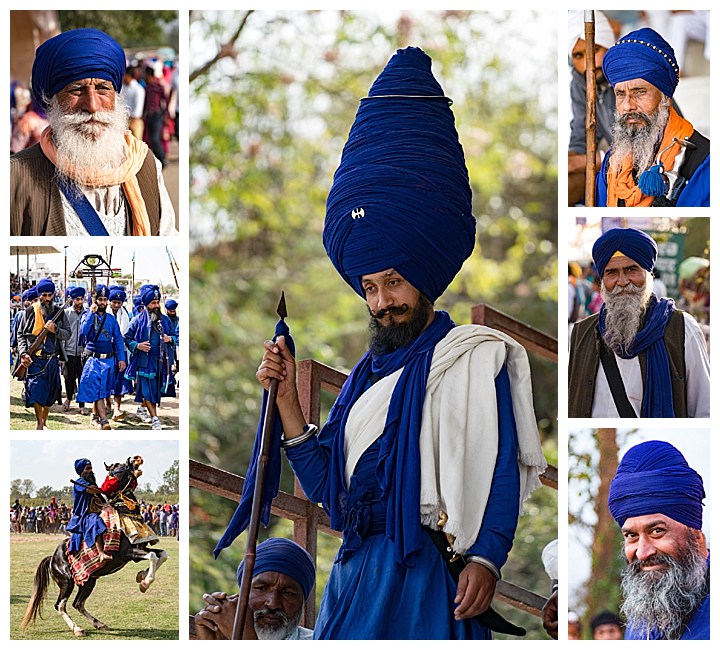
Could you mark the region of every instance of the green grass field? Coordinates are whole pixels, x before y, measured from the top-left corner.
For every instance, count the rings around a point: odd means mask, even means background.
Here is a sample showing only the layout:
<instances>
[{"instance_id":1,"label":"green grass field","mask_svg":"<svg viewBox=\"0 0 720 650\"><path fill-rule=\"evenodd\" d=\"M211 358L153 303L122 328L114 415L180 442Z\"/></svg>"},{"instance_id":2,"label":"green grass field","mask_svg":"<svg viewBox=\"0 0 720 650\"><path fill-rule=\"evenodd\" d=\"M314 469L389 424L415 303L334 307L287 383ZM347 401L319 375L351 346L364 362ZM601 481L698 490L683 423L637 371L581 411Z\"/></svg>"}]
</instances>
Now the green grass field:
<instances>
[{"instance_id":1,"label":"green grass field","mask_svg":"<svg viewBox=\"0 0 720 650\"><path fill-rule=\"evenodd\" d=\"M86 639L116 639L133 640L148 639L177 640L179 615L179 544L174 538L162 538L158 546L167 551L169 558L159 570L155 581L146 594L141 594L135 581L136 572L147 567L147 562L129 564L118 573L99 579L92 594L86 603L86 607L94 616L108 625L111 630L104 632L96 631L85 617L71 607L72 600L78 591L73 592L67 610L73 620L86 631ZM62 539L62 535L18 535L10 533L10 639L71 639L75 638L61 617L53 608L59 590L51 578L43 609L43 619L38 618L35 625L22 632L19 626L30 598L35 572L41 560L52 553Z\"/></svg>"}]
</instances>

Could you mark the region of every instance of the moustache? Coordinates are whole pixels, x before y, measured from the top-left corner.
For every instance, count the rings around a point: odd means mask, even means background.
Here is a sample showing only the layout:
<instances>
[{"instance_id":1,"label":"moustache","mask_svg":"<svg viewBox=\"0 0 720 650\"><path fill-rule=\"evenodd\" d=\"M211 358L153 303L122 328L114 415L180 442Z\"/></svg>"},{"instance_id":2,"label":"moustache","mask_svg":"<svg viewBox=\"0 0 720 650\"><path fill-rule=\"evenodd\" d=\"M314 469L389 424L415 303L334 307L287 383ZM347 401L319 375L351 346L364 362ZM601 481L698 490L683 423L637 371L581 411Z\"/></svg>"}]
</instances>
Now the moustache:
<instances>
[{"instance_id":1,"label":"moustache","mask_svg":"<svg viewBox=\"0 0 720 650\"><path fill-rule=\"evenodd\" d=\"M409 307L406 303L401 306L395 307L394 306L379 310L375 312L371 311L371 316L377 320L383 319L387 314L396 315L400 315L404 314L408 311Z\"/></svg>"},{"instance_id":2,"label":"moustache","mask_svg":"<svg viewBox=\"0 0 720 650\"><path fill-rule=\"evenodd\" d=\"M114 111L99 111L94 113L90 113L85 111L77 111L79 112L66 113L63 117L64 124L75 126L94 122L105 125L112 123Z\"/></svg>"},{"instance_id":3,"label":"moustache","mask_svg":"<svg viewBox=\"0 0 720 650\"><path fill-rule=\"evenodd\" d=\"M254 618L256 621L264 616L271 616L280 619L283 625L288 623L289 619L286 613L281 609L276 609L267 608L259 610L255 610L253 614Z\"/></svg>"},{"instance_id":4,"label":"moustache","mask_svg":"<svg viewBox=\"0 0 720 650\"><path fill-rule=\"evenodd\" d=\"M619 124L624 127L628 126L629 120L634 120L642 122L644 127L649 127L651 123L650 115L640 111L631 111L619 117Z\"/></svg>"}]
</instances>

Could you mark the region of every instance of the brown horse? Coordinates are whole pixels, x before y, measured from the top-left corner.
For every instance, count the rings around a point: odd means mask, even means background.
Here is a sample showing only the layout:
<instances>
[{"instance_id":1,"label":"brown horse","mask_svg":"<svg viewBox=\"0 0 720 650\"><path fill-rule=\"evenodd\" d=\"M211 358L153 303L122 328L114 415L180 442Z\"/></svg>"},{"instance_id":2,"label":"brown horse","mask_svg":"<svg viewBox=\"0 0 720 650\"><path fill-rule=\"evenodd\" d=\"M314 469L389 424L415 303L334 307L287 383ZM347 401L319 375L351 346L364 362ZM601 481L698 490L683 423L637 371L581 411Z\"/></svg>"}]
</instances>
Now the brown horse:
<instances>
[{"instance_id":1,"label":"brown horse","mask_svg":"<svg viewBox=\"0 0 720 650\"><path fill-rule=\"evenodd\" d=\"M72 606L92 623L95 629L105 631L109 630L108 626L88 612L85 607L85 603L92 592L98 578L113 574L121 569L129 562L149 561L149 567L137 573L136 578L140 591L144 594L155 579L156 571L168 558L166 551L159 549L149 549L147 542L133 545L122 532L119 550L114 552L112 559L97 569L85 583L78 587L78 592L73 602ZM47 593L50 575L58 586L60 591L54 606L75 636L85 636L85 631L71 619L66 610L67 603L74 589L75 584L66 552L67 540L63 540L55 550L52 556L45 557L39 564L34 578L33 591L20 627L24 629L35 622L38 615L42 618L42 605Z\"/></svg>"}]
</instances>

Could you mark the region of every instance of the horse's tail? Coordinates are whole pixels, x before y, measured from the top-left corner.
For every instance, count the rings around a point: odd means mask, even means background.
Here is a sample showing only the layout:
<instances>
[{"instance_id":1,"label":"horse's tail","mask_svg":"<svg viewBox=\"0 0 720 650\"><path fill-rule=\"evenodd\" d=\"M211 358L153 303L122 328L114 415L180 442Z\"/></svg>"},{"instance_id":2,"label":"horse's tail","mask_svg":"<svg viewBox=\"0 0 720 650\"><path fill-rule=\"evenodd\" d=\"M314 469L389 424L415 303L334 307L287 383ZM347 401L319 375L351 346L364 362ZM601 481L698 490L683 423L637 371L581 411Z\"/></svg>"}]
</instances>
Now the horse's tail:
<instances>
[{"instance_id":1,"label":"horse's tail","mask_svg":"<svg viewBox=\"0 0 720 650\"><path fill-rule=\"evenodd\" d=\"M34 623L39 614L42 619L42 607L43 601L46 595L50 576L50 565L52 560L52 556L48 556L41 561L38 567L35 575L32 594L25 613L23 619L20 624L20 629L24 630L30 625Z\"/></svg>"}]
</instances>

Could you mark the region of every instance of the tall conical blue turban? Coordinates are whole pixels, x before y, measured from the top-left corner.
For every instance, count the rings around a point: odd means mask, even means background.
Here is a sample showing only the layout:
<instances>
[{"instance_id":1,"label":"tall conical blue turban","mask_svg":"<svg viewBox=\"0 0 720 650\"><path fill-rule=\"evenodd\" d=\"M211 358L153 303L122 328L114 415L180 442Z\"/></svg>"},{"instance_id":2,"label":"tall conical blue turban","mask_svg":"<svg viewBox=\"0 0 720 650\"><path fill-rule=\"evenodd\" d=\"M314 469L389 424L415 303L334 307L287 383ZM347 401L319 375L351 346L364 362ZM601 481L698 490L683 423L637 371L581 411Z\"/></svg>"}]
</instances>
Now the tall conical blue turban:
<instances>
[{"instance_id":1,"label":"tall conical blue turban","mask_svg":"<svg viewBox=\"0 0 720 650\"><path fill-rule=\"evenodd\" d=\"M104 297L102 298L108 298L110 292L108 286L99 283L96 287L95 292L96 298Z\"/></svg>"},{"instance_id":2,"label":"tall conical blue turban","mask_svg":"<svg viewBox=\"0 0 720 650\"><path fill-rule=\"evenodd\" d=\"M327 200L323 243L332 262L343 278L362 297L361 276L393 268L433 302L443 293L473 250L475 238L475 220L472 213L469 179L449 100L431 72L431 60L421 49L412 47L396 52L360 104Z\"/></svg>"},{"instance_id":3,"label":"tall conical blue turban","mask_svg":"<svg viewBox=\"0 0 720 650\"><path fill-rule=\"evenodd\" d=\"M673 48L654 29L644 28L629 33L610 48L604 56L602 66L605 77L612 86L633 79L643 79L657 88L666 96L672 97L679 81L679 69Z\"/></svg>"},{"instance_id":4,"label":"tall conical blue turban","mask_svg":"<svg viewBox=\"0 0 720 650\"><path fill-rule=\"evenodd\" d=\"M632 447L624 456L610 485L608 504L611 514L621 527L628 518L661 513L691 528L702 529L702 501L705 496L702 479L698 473L690 467L681 452L669 443L661 441L647 441Z\"/></svg>"},{"instance_id":5,"label":"tall conical blue turban","mask_svg":"<svg viewBox=\"0 0 720 650\"><path fill-rule=\"evenodd\" d=\"M607 231L596 240L592 250L593 261L597 271L602 279L605 268L612 257L618 252L633 260L648 272L652 272L656 262L658 253L657 244L649 235L642 231L634 228L612 228Z\"/></svg>"},{"instance_id":6,"label":"tall conical blue turban","mask_svg":"<svg viewBox=\"0 0 720 650\"><path fill-rule=\"evenodd\" d=\"M116 93L121 90L123 77L126 67L126 58L123 48L109 35L99 30L91 28L83 28L64 32L44 42L37 48L33 65L31 82L33 98L37 106L47 108L48 104L42 98L50 99L59 91L72 82L88 78L104 79L112 83Z\"/></svg>"}]
</instances>

